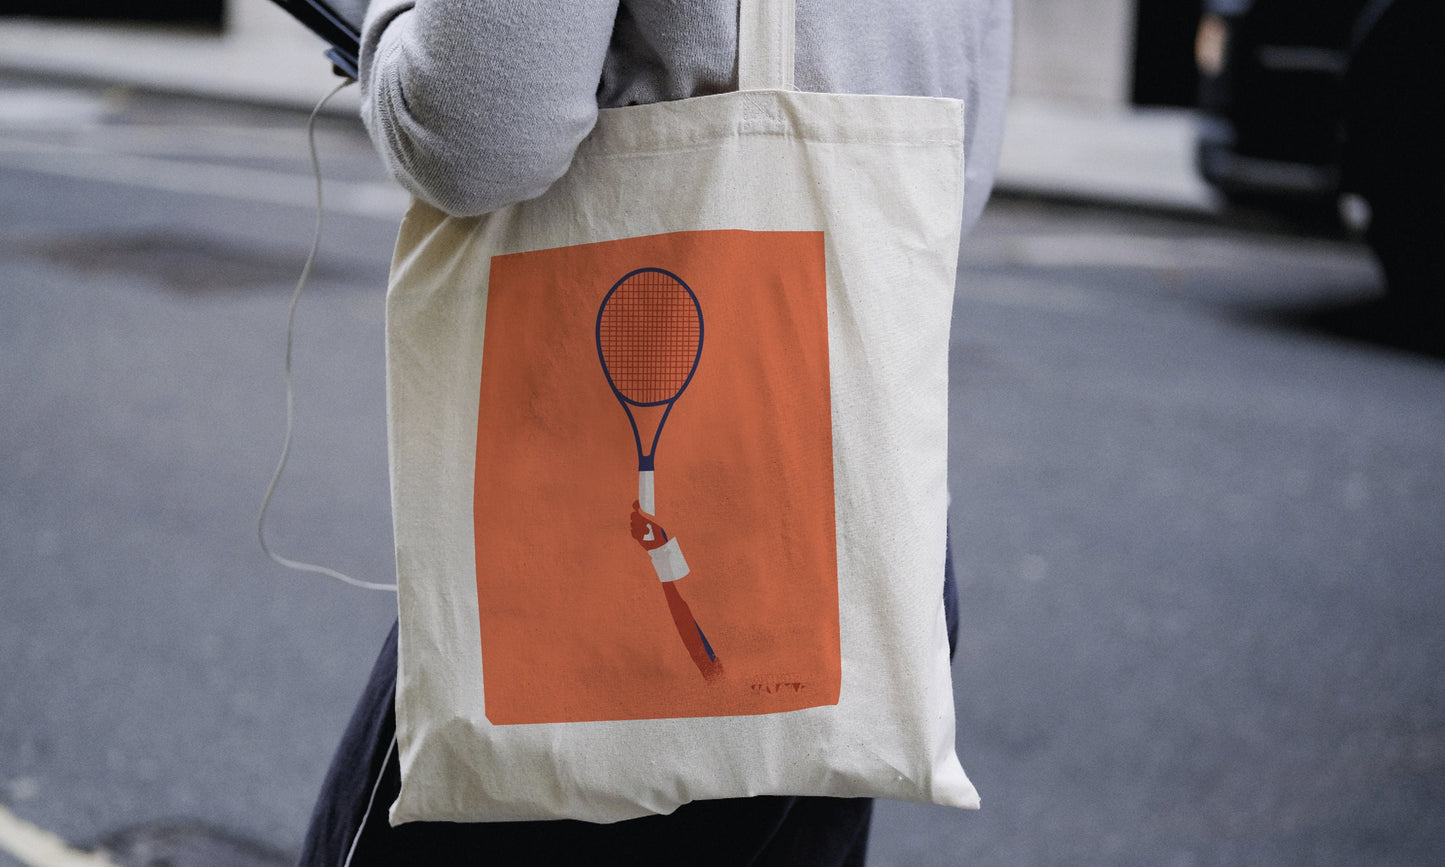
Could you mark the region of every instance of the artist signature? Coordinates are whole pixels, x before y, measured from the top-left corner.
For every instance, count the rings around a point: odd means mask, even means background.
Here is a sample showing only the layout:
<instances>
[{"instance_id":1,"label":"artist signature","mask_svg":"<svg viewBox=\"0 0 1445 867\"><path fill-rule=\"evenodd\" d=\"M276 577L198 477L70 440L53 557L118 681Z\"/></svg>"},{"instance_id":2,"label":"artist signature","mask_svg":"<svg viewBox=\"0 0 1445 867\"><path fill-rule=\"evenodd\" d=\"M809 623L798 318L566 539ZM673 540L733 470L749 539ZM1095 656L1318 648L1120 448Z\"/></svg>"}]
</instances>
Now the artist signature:
<instances>
[{"instance_id":1,"label":"artist signature","mask_svg":"<svg viewBox=\"0 0 1445 867\"><path fill-rule=\"evenodd\" d=\"M804 681L794 679L770 677L756 680L749 687L755 695L794 694L801 692L808 687Z\"/></svg>"}]
</instances>

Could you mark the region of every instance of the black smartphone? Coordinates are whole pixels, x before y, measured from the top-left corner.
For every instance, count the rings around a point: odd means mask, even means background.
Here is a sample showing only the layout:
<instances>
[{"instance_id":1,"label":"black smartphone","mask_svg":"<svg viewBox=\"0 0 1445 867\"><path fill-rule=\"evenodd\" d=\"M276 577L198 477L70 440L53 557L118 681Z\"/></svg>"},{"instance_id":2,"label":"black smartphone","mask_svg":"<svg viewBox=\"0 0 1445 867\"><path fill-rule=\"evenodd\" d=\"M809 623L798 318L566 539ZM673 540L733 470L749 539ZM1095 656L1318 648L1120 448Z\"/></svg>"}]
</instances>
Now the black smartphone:
<instances>
[{"instance_id":1,"label":"black smartphone","mask_svg":"<svg viewBox=\"0 0 1445 867\"><path fill-rule=\"evenodd\" d=\"M358 64L360 32L368 0L273 0L281 7L331 45L325 53L338 74L353 78L358 76Z\"/></svg>"}]
</instances>

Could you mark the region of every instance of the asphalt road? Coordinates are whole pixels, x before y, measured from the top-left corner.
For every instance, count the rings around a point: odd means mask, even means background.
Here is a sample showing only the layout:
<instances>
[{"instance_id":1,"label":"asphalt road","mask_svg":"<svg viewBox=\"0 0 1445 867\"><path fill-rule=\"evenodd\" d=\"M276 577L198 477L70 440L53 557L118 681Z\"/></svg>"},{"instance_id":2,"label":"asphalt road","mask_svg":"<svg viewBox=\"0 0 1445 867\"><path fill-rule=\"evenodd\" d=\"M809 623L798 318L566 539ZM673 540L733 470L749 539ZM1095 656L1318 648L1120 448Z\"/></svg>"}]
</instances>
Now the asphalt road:
<instances>
[{"instance_id":1,"label":"asphalt road","mask_svg":"<svg viewBox=\"0 0 1445 867\"><path fill-rule=\"evenodd\" d=\"M1350 243L1139 213L1000 198L963 250L952 362L952 524L963 599L963 639L956 674L960 755L985 799L979 813L882 803L871 848L872 865L1277 865L1434 864L1445 838L1445 362L1362 323L1379 281L1366 252ZM264 558L254 539L255 513L280 446L284 407L281 372L287 299L310 242L312 182L297 115L4 78L0 83L0 744L0 809L83 850L108 842L125 863L146 863L134 841L163 827L230 843L235 864L280 862L297 849L324 767L394 611L394 598L283 571ZM276 549L372 580L391 580L381 349L384 276L401 203L353 122L330 120L320 134L329 206L321 262L297 316L297 440L268 525Z\"/></svg>"}]
</instances>

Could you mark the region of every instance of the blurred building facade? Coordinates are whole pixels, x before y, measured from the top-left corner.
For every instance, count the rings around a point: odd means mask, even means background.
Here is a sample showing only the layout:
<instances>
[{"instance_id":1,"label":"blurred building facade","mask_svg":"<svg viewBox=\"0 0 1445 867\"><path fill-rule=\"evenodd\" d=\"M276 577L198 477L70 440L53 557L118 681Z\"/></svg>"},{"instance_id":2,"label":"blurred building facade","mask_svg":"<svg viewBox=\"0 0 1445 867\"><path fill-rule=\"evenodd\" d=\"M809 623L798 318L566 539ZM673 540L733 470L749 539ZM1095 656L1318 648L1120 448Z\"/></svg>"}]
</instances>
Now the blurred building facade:
<instances>
[{"instance_id":1,"label":"blurred building facade","mask_svg":"<svg viewBox=\"0 0 1445 867\"><path fill-rule=\"evenodd\" d=\"M1150 105L1193 106L1198 91L1193 56L1193 38L1203 6L1202 0L1014 0L1015 45L1014 94L1025 98L1090 104L1099 106Z\"/></svg>"}]
</instances>

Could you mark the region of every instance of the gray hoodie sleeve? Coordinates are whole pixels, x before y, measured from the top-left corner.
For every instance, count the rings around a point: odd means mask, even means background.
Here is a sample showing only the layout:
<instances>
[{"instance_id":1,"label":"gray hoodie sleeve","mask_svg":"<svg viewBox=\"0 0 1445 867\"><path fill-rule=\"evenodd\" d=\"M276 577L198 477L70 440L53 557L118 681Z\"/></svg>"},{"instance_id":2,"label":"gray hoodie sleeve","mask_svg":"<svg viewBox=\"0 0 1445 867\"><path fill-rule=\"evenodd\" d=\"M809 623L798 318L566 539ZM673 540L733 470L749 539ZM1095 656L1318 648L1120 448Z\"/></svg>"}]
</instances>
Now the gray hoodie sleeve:
<instances>
[{"instance_id":1,"label":"gray hoodie sleeve","mask_svg":"<svg viewBox=\"0 0 1445 867\"><path fill-rule=\"evenodd\" d=\"M682 98L735 88L737 0L571 0L373 0L366 17L360 62L363 120L388 167L414 195L454 215L474 215L541 194L565 172L577 147L594 125L598 108ZM946 96L965 100L967 185L963 225L972 226L989 195L1001 140L1011 34L1010 0L918 0L901 6L869 0L798 0L797 84L801 90Z\"/></svg>"},{"instance_id":2,"label":"gray hoodie sleeve","mask_svg":"<svg viewBox=\"0 0 1445 867\"><path fill-rule=\"evenodd\" d=\"M454 215L475 215L540 194L565 172L578 145L592 129L598 110L596 93L616 14L616 3L603 0L486 3L475 0L375 0L367 12L360 60L363 120L391 172L416 196Z\"/></svg>"}]
</instances>

